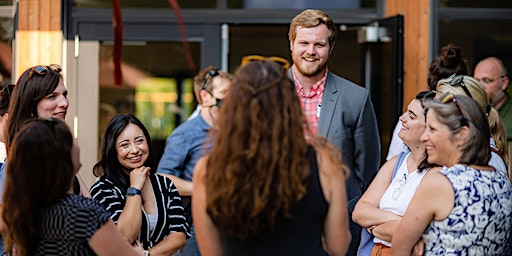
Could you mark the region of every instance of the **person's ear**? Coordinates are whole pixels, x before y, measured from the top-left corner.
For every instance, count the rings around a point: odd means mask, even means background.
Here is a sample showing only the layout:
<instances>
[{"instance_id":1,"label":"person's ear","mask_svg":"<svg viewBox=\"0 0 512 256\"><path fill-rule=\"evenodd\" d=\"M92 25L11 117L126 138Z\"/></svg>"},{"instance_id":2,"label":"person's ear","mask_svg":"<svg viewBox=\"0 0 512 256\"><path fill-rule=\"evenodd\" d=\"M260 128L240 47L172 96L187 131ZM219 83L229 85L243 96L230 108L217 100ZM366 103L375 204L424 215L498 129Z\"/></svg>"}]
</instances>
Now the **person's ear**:
<instances>
[{"instance_id":1,"label":"person's ear","mask_svg":"<svg viewBox=\"0 0 512 256\"><path fill-rule=\"evenodd\" d=\"M506 91L509 83L509 78L508 76L504 76L503 78L502 76L502 90Z\"/></svg>"},{"instance_id":2,"label":"person's ear","mask_svg":"<svg viewBox=\"0 0 512 256\"><path fill-rule=\"evenodd\" d=\"M469 135L470 129L468 126L462 126L460 130L455 134L456 141L456 145L460 146L465 143L466 140Z\"/></svg>"},{"instance_id":3,"label":"person's ear","mask_svg":"<svg viewBox=\"0 0 512 256\"><path fill-rule=\"evenodd\" d=\"M210 105L209 100L210 102L210 95L206 90L202 90L199 92L199 96L200 94L202 104L200 105Z\"/></svg>"}]
</instances>

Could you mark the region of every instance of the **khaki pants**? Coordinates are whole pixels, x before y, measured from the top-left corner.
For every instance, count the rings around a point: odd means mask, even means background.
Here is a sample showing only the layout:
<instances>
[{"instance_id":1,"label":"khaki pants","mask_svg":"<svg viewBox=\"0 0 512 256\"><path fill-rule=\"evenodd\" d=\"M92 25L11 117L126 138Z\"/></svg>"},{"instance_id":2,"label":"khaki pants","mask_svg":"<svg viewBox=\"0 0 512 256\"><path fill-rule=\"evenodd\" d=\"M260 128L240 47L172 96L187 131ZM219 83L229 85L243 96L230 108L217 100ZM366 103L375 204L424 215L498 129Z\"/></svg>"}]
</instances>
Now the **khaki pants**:
<instances>
[{"instance_id":1,"label":"khaki pants","mask_svg":"<svg viewBox=\"0 0 512 256\"><path fill-rule=\"evenodd\" d=\"M390 254L391 248L385 245L380 243L376 243L373 248L371 252L370 256L389 256Z\"/></svg>"}]
</instances>

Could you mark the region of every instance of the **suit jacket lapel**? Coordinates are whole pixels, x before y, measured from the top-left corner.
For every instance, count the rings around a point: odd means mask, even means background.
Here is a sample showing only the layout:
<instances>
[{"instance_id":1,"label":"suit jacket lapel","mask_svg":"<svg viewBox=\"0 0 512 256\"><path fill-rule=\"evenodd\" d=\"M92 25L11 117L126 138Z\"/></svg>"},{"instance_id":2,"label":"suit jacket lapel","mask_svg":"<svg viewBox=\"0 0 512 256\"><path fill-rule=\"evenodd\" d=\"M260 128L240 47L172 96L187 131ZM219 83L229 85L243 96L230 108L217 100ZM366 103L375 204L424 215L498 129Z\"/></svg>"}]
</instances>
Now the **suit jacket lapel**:
<instances>
[{"instance_id":1,"label":"suit jacket lapel","mask_svg":"<svg viewBox=\"0 0 512 256\"><path fill-rule=\"evenodd\" d=\"M328 72L322 100L322 104L318 126L318 133L319 135L327 137L331 123L333 119L338 99L337 95L338 93L338 89L334 78L331 72Z\"/></svg>"},{"instance_id":2,"label":"suit jacket lapel","mask_svg":"<svg viewBox=\"0 0 512 256\"><path fill-rule=\"evenodd\" d=\"M327 137L329 130L334 114L338 98L337 96L338 90L335 79L330 71L328 71L326 83L324 89L324 94L322 100L322 104L318 126L318 130L317 132L319 135ZM293 78L292 67L288 71L288 76L294 83L294 76Z\"/></svg>"}]
</instances>

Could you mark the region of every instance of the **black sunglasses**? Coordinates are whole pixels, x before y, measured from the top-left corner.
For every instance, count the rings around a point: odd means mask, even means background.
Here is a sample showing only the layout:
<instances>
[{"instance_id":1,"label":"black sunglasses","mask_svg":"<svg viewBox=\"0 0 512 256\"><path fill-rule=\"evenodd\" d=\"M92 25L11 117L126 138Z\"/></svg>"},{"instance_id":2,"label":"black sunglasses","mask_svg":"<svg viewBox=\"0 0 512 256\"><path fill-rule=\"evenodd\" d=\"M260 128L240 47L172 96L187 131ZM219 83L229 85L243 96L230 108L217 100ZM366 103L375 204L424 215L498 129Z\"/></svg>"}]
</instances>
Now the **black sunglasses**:
<instances>
[{"instance_id":1,"label":"black sunglasses","mask_svg":"<svg viewBox=\"0 0 512 256\"><path fill-rule=\"evenodd\" d=\"M205 87L209 79L219 75L219 73L217 69L211 69L213 70L209 70L205 76L203 84L201 88L201 90L205 90Z\"/></svg>"},{"instance_id":2,"label":"black sunglasses","mask_svg":"<svg viewBox=\"0 0 512 256\"><path fill-rule=\"evenodd\" d=\"M463 89L467 96L470 96L468 97L473 98L470 92L466 86L464 82L464 76L460 75L461 76L457 76L451 80L450 85L450 86L455 87L461 85L459 86Z\"/></svg>"}]
</instances>

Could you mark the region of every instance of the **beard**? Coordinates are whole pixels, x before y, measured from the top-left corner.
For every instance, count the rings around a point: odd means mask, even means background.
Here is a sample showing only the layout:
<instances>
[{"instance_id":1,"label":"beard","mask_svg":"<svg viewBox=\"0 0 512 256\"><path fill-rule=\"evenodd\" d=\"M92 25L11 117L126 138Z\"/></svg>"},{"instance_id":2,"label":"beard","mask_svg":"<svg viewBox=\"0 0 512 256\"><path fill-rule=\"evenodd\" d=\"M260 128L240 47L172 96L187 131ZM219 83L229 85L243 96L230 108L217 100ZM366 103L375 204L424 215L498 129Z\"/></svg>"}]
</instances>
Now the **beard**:
<instances>
[{"instance_id":1,"label":"beard","mask_svg":"<svg viewBox=\"0 0 512 256\"><path fill-rule=\"evenodd\" d=\"M318 75L319 73L323 73L327 65L327 61L323 61L313 66L302 65L305 61L306 62L303 58L312 58L308 56L302 57L304 56L293 56L293 61L295 65L301 74L305 76L312 77Z\"/></svg>"},{"instance_id":2,"label":"beard","mask_svg":"<svg viewBox=\"0 0 512 256\"><path fill-rule=\"evenodd\" d=\"M502 100L505 96L505 92L501 90L491 95L490 100L491 107L492 106L494 106Z\"/></svg>"}]
</instances>

